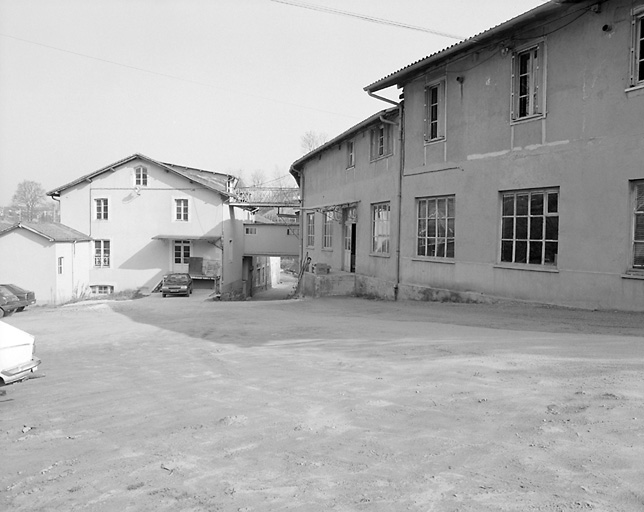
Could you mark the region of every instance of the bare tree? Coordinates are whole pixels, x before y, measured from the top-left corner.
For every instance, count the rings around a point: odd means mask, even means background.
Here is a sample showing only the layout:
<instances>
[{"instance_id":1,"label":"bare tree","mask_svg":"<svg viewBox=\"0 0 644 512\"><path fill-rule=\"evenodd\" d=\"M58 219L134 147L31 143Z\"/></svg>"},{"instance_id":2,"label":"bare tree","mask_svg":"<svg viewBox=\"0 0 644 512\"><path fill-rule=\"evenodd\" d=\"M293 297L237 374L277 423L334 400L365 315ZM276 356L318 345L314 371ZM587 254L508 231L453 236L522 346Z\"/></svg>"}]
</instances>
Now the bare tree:
<instances>
[{"instance_id":1,"label":"bare tree","mask_svg":"<svg viewBox=\"0 0 644 512\"><path fill-rule=\"evenodd\" d=\"M323 133L320 133L310 130L305 132L301 139L301 148L304 153L308 153L321 146L327 141L327 135Z\"/></svg>"},{"instance_id":2,"label":"bare tree","mask_svg":"<svg viewBox=\"0 0 644 512\"><path fill-rule=\"evenodd\" d=\"M32 221L36 218L39 207L44 203L45 197L45 191L39 182L24 180L18 184L16 191L13 196L12 201L12 207L16 209L20 209L22 213L22 219L28 221Z\"/></svg>"},{"instance_id":3,"label":"bare tree","mask_svg":"<svg viewBox=\"0 0 644 512\"><path fill-rule=\"evenodd\" d=\"M266 178L265 174L263 170L258 169L253 171L250 178L251 186L255 187L259 187L263 185L263 184L266 180Z\"/></svg>"}]
</instances>

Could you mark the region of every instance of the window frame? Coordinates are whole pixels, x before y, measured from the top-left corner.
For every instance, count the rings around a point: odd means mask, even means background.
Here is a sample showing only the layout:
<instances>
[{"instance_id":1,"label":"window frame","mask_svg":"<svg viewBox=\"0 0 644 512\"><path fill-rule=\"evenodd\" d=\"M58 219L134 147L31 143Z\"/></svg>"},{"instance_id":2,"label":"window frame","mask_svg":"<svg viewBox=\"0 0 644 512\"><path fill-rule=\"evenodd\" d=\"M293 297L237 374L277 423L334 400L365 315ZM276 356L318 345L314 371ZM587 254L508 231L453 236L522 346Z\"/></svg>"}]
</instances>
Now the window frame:
<instances>
[{"instance_id":1,"label":"window frame","mask_svg":"<svg viewBox=\"0 0 644 512\"><path fill-rule=\"evenodd\" d=\"M351 169L355 167L356 160L355 157L355 141L353 140L348 140L347 143L347 169Z\"/></svg>"},{"instance_id":2,"label":"window frame","mask_svg":"<svg viewBox=\"0 0 644 512\"><path fill-rule=\"evenodd\" d=\"M109 200L105 196L100 198L94 198L95 206L95 220L104 221L109 220Z\"/></svg>"},{"instance_id":3,"label":"window frame","mask_svg":"<svg viewBox=\"0 0 644 512\"><path fill-rule=\"evenodd\" d=\"M560 212L560 190L557 186L548 188L528 189L501 191L500 196L501 221L499 242L499 262L503 265L516 265L537 268L558 268ZM533 213L533 197L542 195L542 208L541 213L537 212ZM506 212L506 198L513 196L512 211L509 216ZM527 196L526 213L522 213L524 206L519 204L519 196ZM556 196L554 204L555 211L551 211L550 198L552 194ZM540 245L538 262L534 261L535 248ZM511 243L511 257L507 260L506 251L509 243ZM525 232L525 237L518 237L518 229ZM556 229L555 238L547 236L552 233ZM542 216L541 226L535 221ZM511 227L512 235L508 236L508 227ZM548 261L548 256L551 252L553 261ZM533 231L540 231L541 235L536 235ZM548 250L549 246L554 248L554 252ZM519 223L518 219L526 219ZM525 251L521 248L525 244ZM508 220L512 218L512 224Z\"/></svg>"},{"instance_id":4,"label":"window frame","mask_svg":"<svg viewBox=\"0 0 644 512\"><path fill-rule=\"evenodd\" d=\"M511 65L511 122L517 122L533 119L543 118L546 114L546 50L545 39L540 39L516 49L512 54ZM529 74L521 73L521 57L530 54ZM528 94L522 94L521 82L524 76L528 82ZM522 98L526 98L526 111L522 113Z\"/></svg>"},{"instance_id":5,"label":"window frame","mask_svg":"<svg viewBox=\"0 0 644 512\"><path fill-rule=\"evenodd\" d=\"M629 265L632 270L639 273L644 271L644 179L630 181L631 207L631 233L630 240L631 244L630 261ZM641 263L636 264L637 258L641 258ZM638 233L641 228L642 233ZM641 249L637 250L640 245ZM641 190L637 190L641 187ZM638 251L640 254L638 257Z\"/></svg>"},{"instance_id":6,"label":"window frame","mask_svg":"<svg viewBox=\"0 0 644 512\"><path fill-rule=\"evenodd\" d=\"M94 268L111 268L111 243L109 239L101 239L99 240L94 240Z\"/></svg>"},{"instance_id":7,"label":"window frame","mask_svg":"<svg viewBox=\"0 0 644 512\"><path fill-rule=\"evenodd\" d=\"M424 139L425 143L431 143L445 140L445 118L446 112L445 103L446 93L445 95L446 83L445 78L430 82L425 85L424 98ZM436 100L434 103L431 97L432 91L436 91ZM431 130L435 126L435 133ZM435 109L431 108L435 105Z\"/></svg>"},{"instance_id":8,"label":"window frame","mask_svg":"<svg viewBox=\"0 0 644 512\"><path fill-rule=\"evenodd\" d=\"M173 252L172 256L174 264L181 265L189 265L189 261L192 256L192 242L189 240L178 239L173 241ZM187 250L187 256L186 253L186 248Z\"/></svg>"},{"instance_id":9,"label":"window frame","mask_svg":"<svg viewBox=\"0 0 644 512\"><path fill-rule=\"evenodd\" d=\"M456 251L455 240L456 194L416 197L416 239L415 257L443 261L449 261L454 260ZM430 223L433 219L433 235L429 233ZM436 216L432 217L430 213L430 204ZM441 234L441 221L442 220L444 234ZM439 254L438 247L442 247L441 254ZM440 212L445 215L439 217ZM428 249L434 247L433 252ZM444 203L444 209L440 209Z\"/></svg>"},{"instance_id":10,"label":"window frame","mask_svg":"<svg viewBox=\"0 0 644 512\"><path fill-rule=\"evenodd\" d=\"M174 198L174 213L173 217L175 222L189 222L190 217L189 212L190 204L188 198Z\"/></svg>"},{"instance_id":11,"label":"window frame","mask_svg":"<svg viewBox=\"0 0 644 512\"><path fill-rule=\"evenodd\" d=\"M389 200L385 202L371 203L371 254L376 255L386 256L390 255L391 237L391 204ZM384 213L384 219L382 216Z\"/></svg>"},{"instance_id":12,"label":"window frame","mask_svg":"<svg viewBox=\"0 0 644 512\"><path fill-rule=\"evenodd\" d=\"M383 158L389 157L393 153L392 144L392 125L388 123L382 122L377 125L372 127L370 130L370 159L372 162Z\"/></svg>"},{"instance_id":13,"label":"window frame","mask_svg":"<svg viewBox=\"0 0 644 512\"><path fill-rule=\"evenodd\" d=\"M134 185L138 187L148 187L148 172L147 167L141 165L137 165L134 170Z\"/></svg>"},{"instance_id":14,"label":"window frame","mask_svg":"<svg viewBox=\"0 0 644 512\"><path fill-rule=\"evenodd\" d=\"M644 4L632 9L631 13L632 17L631 26L632 37L631 46L630 79L629 87L644 87Z\"/></svg>"},{"instance_id":15,"label":"window frame","mask_svg":"<svg viewBox=\"0 0 644 512\"><path fill-rule=\"evenodd\" d=\"M322 245L322 250L332 250L333 246L333 211L323 211L323 222Z\"/></svg>"},{"instance_id":16,"label":"window frame","mask_svg":"<svg viewBox=\"0 0 644 512\"><path fill-rule=\"evenodd\" d=\"M58 257L57 262L57 274L59 275L63 275L64 273L64 257Z\"/></svg>"},{"instance_id":17,"label":"window frame","mask_svg":"<svg viewBox=\"0 0 644 512\"><path fill-rule=\"evenodd\" d=\"M315 212L306 213L307 217L306 219L307 223L307 247L313 248L315 245Z\"/></svg>"},{"instance_id":18,"label":"window frame","mask_svg":"<svg viewBox=\"0 0 644 512\"><path fill-rule=\"evenodd\" d=\"M90 291L91 295L110 295L114 293L114 286L112 285L90 285Z\"/></svg>"}]
</instances>

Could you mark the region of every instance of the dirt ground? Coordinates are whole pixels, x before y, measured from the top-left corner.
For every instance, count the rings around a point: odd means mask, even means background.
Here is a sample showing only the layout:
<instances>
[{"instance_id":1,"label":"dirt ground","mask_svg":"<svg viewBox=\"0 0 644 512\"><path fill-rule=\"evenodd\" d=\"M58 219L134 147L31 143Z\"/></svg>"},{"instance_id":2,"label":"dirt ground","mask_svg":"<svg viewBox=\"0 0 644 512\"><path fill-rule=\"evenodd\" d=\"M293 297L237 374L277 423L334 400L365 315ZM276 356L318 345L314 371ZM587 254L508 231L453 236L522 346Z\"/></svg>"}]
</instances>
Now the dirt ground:
<instances>
[{"instance_id":1,"label":"dirt ground","mask_svg":"<svg viewBox=\"0 0 644 512\"><path fill-rule=\"evenodd\" d=\"M514 304L479 305L423 303L393 303L346 298L235 302L210 302L205 292L198 291L190 298L152 296L134 301L90 302L58 308L32 308L4 320L35 335L41 364L37 377L7 388L0 400L0 510L7 511L477 511L644 511L644 314L581 311Z\"/></svg>"}]
</instances>

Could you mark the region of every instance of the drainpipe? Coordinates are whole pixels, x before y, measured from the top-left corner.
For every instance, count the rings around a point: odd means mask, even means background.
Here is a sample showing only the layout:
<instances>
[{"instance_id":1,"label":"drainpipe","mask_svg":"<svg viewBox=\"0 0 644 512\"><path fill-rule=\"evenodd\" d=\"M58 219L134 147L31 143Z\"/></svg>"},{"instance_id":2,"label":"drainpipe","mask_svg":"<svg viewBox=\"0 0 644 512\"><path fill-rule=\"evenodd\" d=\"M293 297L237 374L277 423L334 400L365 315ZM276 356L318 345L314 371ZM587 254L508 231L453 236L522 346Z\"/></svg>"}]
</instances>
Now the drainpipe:
<instances>
[{"instance_id":1,"label":"drainpipe","mask_svg":"<svg viewBox=\"0 0 644 512\"><path fill-rule=\"evenodd\" d=\"M300 200L301 204L300 205L299 227L300 235L300 259L299 276L296 290L301 298L303 295L301 285L301 281L303 274L302 270L303 270L305 262L305 238L304 229L305 225L304 194L304 175L302 171L297 169L291 168L299 175Z\"/></svg>"},{"instance_id":2,"label":"drainpipe","mask_svg":"<svg viewBox=\"0 0 644 512\"><path fill-rule=\"evenodd\" d=\"M399 106L399 118L400 126L399 130L400 156L400 166L398 180L399 180L397 194L398 207L397 218L397 231L396 254L396 276L394 288L394 301L398 300L400 280L401 270L401 241L402 209L402 190L404 170L405 160L405 155L404 146L405 142L404 135L404 110L402 100Z\"/></svg>"},{"instance_id":3,"label":"drainpipe","mask_svg":"<svg viewBox=\"0 0 644 512\"><path fill-rule=\"evenodd\" d=\"M393 100L391 100L382 96L377 95L371 91L367 91L368 95L376 99L398 106L400 105L399 103Z\"/></svg>"},{"instance_id":4,"label":"drainpipe","mask_svg":"<svg viewBox=\"0 0 644 512\"><path fill-rule=\"evenodd\" d=\"M401 217L402 209L402 190L404 167L404 116L403 101L397 102L376 94L367 90L368 95L379 100L392 104L398 107L399 111L399 123L397 123L387 120L380 116L380 121L386 123L399 126L400 162L400 166L398 179L397 202L398 202L397 221L396 261L396 267L394 289L394 300L398 301L401 270L401 227L402 221Z\"/></svg>"}]
</instances>

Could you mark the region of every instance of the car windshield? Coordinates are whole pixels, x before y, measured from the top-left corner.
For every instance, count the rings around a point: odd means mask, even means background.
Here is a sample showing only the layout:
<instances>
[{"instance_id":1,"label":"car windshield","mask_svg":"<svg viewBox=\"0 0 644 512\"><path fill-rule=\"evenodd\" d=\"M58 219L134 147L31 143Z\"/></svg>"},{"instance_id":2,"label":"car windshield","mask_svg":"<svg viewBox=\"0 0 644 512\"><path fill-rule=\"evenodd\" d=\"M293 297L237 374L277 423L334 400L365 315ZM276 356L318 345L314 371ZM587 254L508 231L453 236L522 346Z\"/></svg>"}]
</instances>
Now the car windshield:
<instances>
[{"instance_id":1,"label":"car windshield","mask_svg":"<svg viewBox=\"0 0 644 512\"><path fill-rule=\"evenodd\" d=\"M188 281L188 276L186 275L171 275L166 278L166 282L169 283L187 283Z\"/></svg>"}]
</instances>

